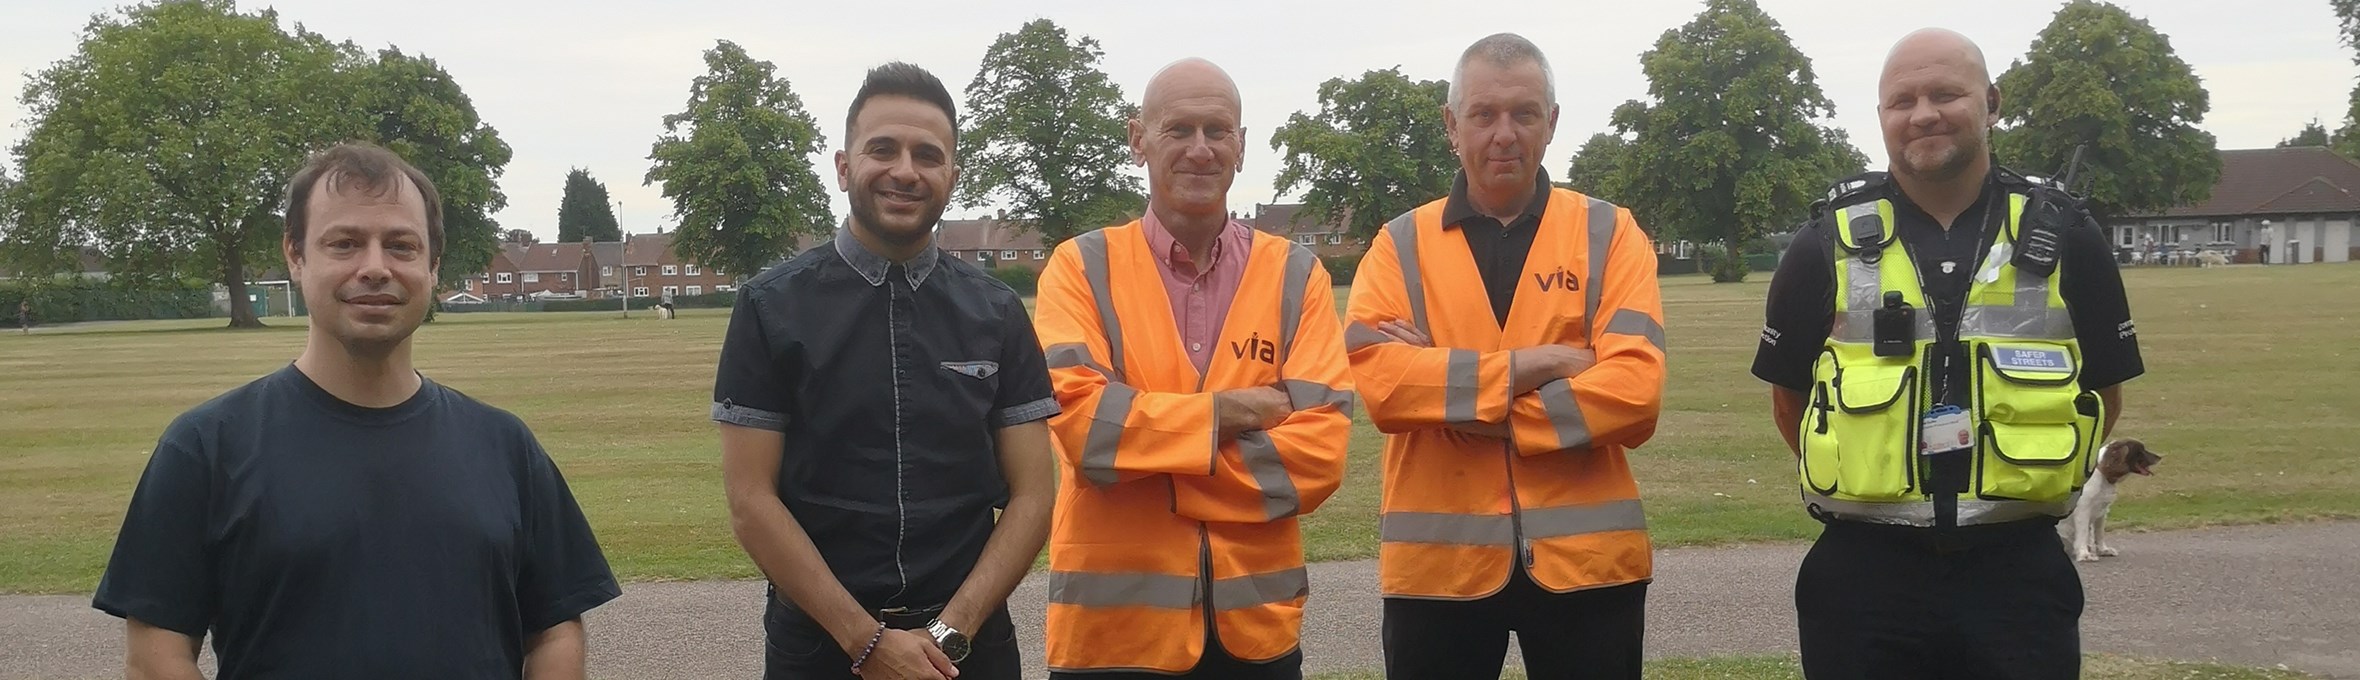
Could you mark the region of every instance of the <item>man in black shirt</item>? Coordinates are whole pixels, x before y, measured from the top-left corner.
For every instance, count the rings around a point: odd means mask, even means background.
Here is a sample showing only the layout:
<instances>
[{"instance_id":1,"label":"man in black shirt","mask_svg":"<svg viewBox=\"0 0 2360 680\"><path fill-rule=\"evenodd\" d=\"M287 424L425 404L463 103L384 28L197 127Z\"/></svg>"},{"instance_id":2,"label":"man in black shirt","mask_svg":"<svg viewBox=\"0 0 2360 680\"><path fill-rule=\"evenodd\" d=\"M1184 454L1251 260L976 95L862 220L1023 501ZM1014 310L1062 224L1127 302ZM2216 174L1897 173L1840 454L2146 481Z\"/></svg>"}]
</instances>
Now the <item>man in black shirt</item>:
<instances>
[{"instance_id":1,"label":"man in black shirt","mask_svg":"<svg viewBox=\"0 0 2360 680\"><path fill-rule=\"evenodd\" d=\"M1046 541L1055 482L1045 419L1058 413L1043 355L1022 300L1013 290L968 263L942 254L930 240L956 180L955 106L939 80L915 66L895 62L871 71L848 114L847 148L836 155L839 187L850 195L853 215L834 239L752 279L741 289L717 370L712 417L720 423L725 481L736 538L772 583L767 612L767 678L1017 678L1022 666L1004 601L1029 569Z\"/></svg>"},{"instance_id":2,"label":"man in black shirt","mask_svg":"<svg viewBox=\"0 0 2360 680\"><path fill-rule=\"evenodd\" d=\"M2045 511L2016 519L1991 509L2038 505L1986 496L1972 488L1980 448L1892 453L1923 459L1918 482L1931 505L1930 522L1890 515L1865 518L1813 510L1828 524L1799 569L1796 598L1804 669L1813 678L2075 678L2078 674L2082 587ZM1934 406L1972 407L1974 391L2009 389L1974 385L1962 336L1990 333L1961 327L1961 308L1978 273L1997 272L2004 262L2015 269L2018 285L2043 273L1994 244L2037 250L2037 238L1996 239L2007 223L2011 193L2031 196L2030 206L2059 195L1995 165L1988 153L1988 132L2001 104L1978 49L1957 33L1927 29L1895 45L1880 82L1880 117L1889 159L1889 174L1877 173L1826 207L1858 206L1882 199L1892 202L1894 240L1915 268L1935 334L1924 358ZM1799 232L1773 278L1753 374L1771 384L1776 423L1790 448L1799 452L1806 407L1829 412L1830 404L1814 401L1815 365L1829 349L1836 297L1854 293L1835 286L1839 229L1859 229L1824 215ZM2121 407L2120 384L2144 372L2119 272L2097 224L2077 213L2056 240L2056 281L2079 352L2078 388L2096 393L2105 406L2103 430L2109 430ZM1877 286L1855 268L1851 287ZM1845 258L1876 262L1874 246ZM1936 431L1936 408L1923 415L1925 431ZM2038 207L2025 208L2024 224L2037 223ZM1839 395L1833 401L1851 410L1856 401ZM1878 448L1843 446L1846 456Z\"/></svg>"},{"instance_id":3,"label":"man in black shirt","mask_svg":"<svg viewBox=\"0 0 2360 680\"><path fill-rule=\"evenodd\" d=\"M290 183L283 248L290 274L300 283L311 318L305 349L292 365L207 402L177 418L163 435L136 490L93 606L126 620L129 677L199 680L198 644L210 630L222 678L583 678L585 653L581 614L620 595L599 548L558 469L518 418L424 378L411 367L411 339L427 311L444 242L439 197L427 178L391 152L352 143L315 155Z\"/></svg>"}]
</instances>

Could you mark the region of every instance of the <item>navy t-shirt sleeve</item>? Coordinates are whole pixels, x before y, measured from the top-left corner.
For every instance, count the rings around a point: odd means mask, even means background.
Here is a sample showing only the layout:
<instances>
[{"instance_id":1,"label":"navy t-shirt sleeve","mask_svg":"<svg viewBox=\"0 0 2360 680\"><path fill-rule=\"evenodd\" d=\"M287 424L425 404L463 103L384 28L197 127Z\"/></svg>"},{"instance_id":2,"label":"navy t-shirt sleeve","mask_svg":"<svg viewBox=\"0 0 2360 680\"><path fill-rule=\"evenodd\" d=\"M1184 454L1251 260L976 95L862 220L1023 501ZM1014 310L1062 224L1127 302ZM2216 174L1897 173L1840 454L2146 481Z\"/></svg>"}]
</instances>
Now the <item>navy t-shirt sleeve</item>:
<instances>
[{"instance_id":1,"label":"navy t-shirt sleeve","mask_svg":"<svg viewBox=\"0 0 2360 680\"><path fill-rule=\"evenodd\" d=\"M208 541L212 489L210 465L195 428L184 421L174 423L158 443L135 489L114 548L93 599L93 607L111 615L139 621L194 637L202 637L215 619L219 605Z\"/></svg>"},{"instance_id":2,"label":"navy t-shirt sleeve","mask_svg":"<svg viewBox=\"0 0 2360 680\"><path fill-rule=\"evenodd\" d=\"M733 425L784 432L791 423L788 414L793 411L794 376L780 366L778 341L766 324L757 287L749 286L740 289L724 340L716 372L712 411L712 420Z\"/></svg>"},{"instance_id":3,"label":"navy t-shirt sleeve","mask_svg":"<svg viewBox=\"0 0 2360 680\"><path fill-rule=\"evenodd\" d=\"M1046 369L1045 357L1030 317L1025 311L1020 300L1010 299L1001 309L1003 327L1000 363L1000 380L994 406L989 417L994 427L1006 427L1046 419L1059 413L1061 408L1054 396Z\"/></svg>"},{"instance_id":4,"label":"navy t-shirt sleeve","mask_svg":"<svg viewBox=\"0 0 2360 680\"><path fill-rule=\"evenodd\" d=\"M1765 307L1765 320L1751 372L1766 383L1797 391L1807 391L1812 383L1813 368L1830 332L1833 313L1833 275L1826 230L1817 223L1799 230L1773 274Z\"/></svg>"},{"instance_id":5,"label":"navy t-shirt sleeve","mask_svg":"<svg viewBox=\"0 0 2360 680\"><path fill-rule=\"evenodd\" d=\"M522 512L525 528L521 573L517 587L518 611L527 637L572 619L619 596L620 590L591 528L556 465L528 432Z\"/></svg>"},{"instance_id":6,"label":"navy t-shirt sleeve","mask_svg":"<svg viewBox=\"0 0 2360 680\"><path fill-rule=\"evenodd\" d=\"M2091 220L2066 232L2059 293L2066 303L2084 359L2079 384L2084 390L2096 390L2116 385L2143 374L2144 366L2121 274L2102 229Z\"/></svg>"}]
</instances>

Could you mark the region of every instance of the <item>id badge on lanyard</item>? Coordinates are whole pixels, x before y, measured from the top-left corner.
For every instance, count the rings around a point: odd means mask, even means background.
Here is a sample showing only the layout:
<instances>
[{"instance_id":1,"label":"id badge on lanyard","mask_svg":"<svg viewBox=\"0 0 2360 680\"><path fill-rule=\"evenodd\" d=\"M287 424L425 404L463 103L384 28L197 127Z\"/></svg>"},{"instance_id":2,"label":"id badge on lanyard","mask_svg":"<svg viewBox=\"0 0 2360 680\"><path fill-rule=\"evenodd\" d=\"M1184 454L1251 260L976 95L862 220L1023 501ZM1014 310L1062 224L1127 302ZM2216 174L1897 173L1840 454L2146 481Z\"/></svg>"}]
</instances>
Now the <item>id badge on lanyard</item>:
<instances>
[{"instance_id":1,"label":"id badge on lanyard","mask_svg":"<svg viewBox=\"0 0 2360 680\"><path fill-rule=\"evenodd\" d=\"M1923 415L1920 436L1920 454L1925 455L1941 454L1972 448L1974 432L1967 414L1960 406L1944 405L1935 408Z\"/></svg>"}]
</instances>

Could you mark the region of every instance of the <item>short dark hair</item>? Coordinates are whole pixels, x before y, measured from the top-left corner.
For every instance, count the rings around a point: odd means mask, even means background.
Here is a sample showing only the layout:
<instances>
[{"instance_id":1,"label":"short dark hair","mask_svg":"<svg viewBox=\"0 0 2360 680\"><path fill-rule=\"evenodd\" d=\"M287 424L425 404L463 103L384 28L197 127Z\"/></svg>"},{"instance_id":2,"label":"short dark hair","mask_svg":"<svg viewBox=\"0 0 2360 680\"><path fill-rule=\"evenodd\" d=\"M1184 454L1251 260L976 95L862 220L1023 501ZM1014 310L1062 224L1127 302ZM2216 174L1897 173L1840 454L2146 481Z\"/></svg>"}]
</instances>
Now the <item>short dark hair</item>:
<instances>
[{"instance_id":1,"label":"short dark hair","mask_svg":"<svg viewBox=\"0 0 2360 680\"><path fill-rule=\"evenodd\" d=\"M938 78L921 67L904 62L891 62L871 69L850 106L846 120L846 142L848 146L856 142L851 137L859 115L868 99L879 96L903 96L935 105L944 112L950 123L952 138L948 141L955 146L959 129L959 122L956 106L948 91Z\"/></svg>"},{"instance_id":2,"label":"short dark hair","mask_svg":"<svg viewBox=\"0 0 2360 680\"><path fill-rule=\"evenodd\" d=\"M342 143L311 155L290 181L285 202L283 238L301 253L308 233L308 203L315 186L325 180L330 192L355 189L377 197L397 194L402 177L420 193L425 207L429 262L439 263L444 251L445 233L442 206L436 186L420 170L390 150L370 143L354 141Z\"/></svg>"}]
</instances>

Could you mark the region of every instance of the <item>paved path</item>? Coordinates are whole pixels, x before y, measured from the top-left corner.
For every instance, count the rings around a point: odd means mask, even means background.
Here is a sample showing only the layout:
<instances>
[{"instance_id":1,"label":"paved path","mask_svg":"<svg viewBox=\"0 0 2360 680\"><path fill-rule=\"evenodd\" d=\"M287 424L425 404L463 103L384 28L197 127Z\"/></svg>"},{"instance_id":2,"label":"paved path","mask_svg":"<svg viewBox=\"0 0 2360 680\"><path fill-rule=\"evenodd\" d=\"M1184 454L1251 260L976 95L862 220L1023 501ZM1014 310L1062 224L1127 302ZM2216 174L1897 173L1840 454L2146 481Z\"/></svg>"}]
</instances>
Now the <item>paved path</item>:
<instances>
[{"instance_id":1,"label":"paved path","mask_svg":"<svg viewBox=\"0 0 2360 680\"><path fill-rule=\"evenodd\" d=\"M2360 554L2360 523L2345 522L2118 535L2122 556L2082 567L2089 594L2084 626L2085 649L2144 657L2288 667L2332 678L2360 678L2360 582L2352 563ZM1673 657L1791 653L1795 648L1791 588L1804 545L1767 545L1663 550L1650 594L1648 654ZM746 581L630 584L621 599L590 614L593 676L603 678L758 678L760 584ZM0 678L120 678L120 623L90 609L84 596L0 596ZM1313 565L1314 592L1306 625L1307 672L1375 668L1380 660L1374 563L1366 561ZM1039 677L1043 583L1036 575L1017 592L1015 609L1027 647L1028 677Z\"/></svg>"}]
</instances>

